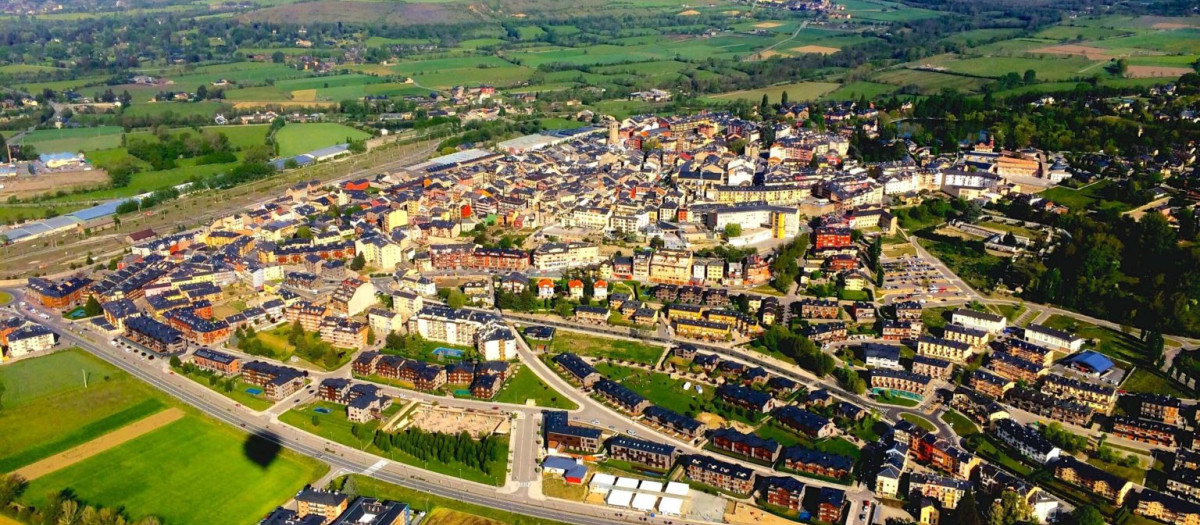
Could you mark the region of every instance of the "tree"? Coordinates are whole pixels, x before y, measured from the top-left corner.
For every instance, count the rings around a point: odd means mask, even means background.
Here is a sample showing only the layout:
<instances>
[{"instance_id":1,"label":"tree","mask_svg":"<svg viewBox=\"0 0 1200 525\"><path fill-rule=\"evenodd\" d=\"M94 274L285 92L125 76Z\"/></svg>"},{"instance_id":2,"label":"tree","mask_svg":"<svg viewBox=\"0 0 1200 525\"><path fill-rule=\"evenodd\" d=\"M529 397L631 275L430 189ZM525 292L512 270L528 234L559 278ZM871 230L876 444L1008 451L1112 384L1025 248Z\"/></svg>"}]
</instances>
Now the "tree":
<instances>
[{"instance_id":1,"label":"tree","mask_svg":"<svg viewBox=\"0 0 1200 525\"><path fill-rule=\"evenodd\" d=\"M25 479L20 474L12 473L0 478L0 508L7 508L23 491L27 483Z\"/></svg>"},{"instance_id":2,"label":"tree","mask_svg":"<svg viewBox=\"0 0 1200 525\"><path fill-rule=\"evenodd\" d=\"M298 319L292 324L288 338L289 343L293 345L297 345L303 340L305 335L303 327Z\"/></svg>"},{"instance_id":3,"label":"tree","mask_svg":"<svg viewBox=\"0 0 1200 525\"><path fill-rule=\"evenodd\" d=\"M1024 72L1023 80L1025 84L1032 84L1036 82L1036 70L1030 69Z\"/></svg>"},{"instance_id":4,"label":"tree","mask_svg":"<svg viewBox=\"0 0 1200 525\"><path fill-rule=\"evenodd\" d=\"M286 57L286 55L281 51L277 51L272 54L272 59L273 63L283 63Z\"/></svg>"},{"instance_id":5,"label":"tree","mask_svg":"<svg viewBox=\"0 0 1200 525\"><path fill-rule=\"evenodd\" d=\"M376 340L376 335L373 327L368 327L367 336L367 341L368 345L374 345Z\"/></svg>"},{"instance_id":6,"label":"tree","mask_svg":"<svg viewBox=\"0 0 1200 525\"><path fill-rule=\"evenodd\" d=\"M311 425L315 427L320 426L320 420L318 416L317 415L313 415L312 417L311 415Z\"/></svg>"},{"instance_id":7,"label":"tree","mask_svg":"<svg viewBox=\"0 0 1200 525\"><path fill-rule=\"evenodd\" d=\"M449 307L457 309L462 307L468 303L468 299L464 293L457 289L451 289L446 299L446 302Z\"/></svg>"},{"instance_id":8,"label":"tree","mask_svg":"<svg viewBox=\"0 0 1200 525\"><path fill-rule=\"evenodd\" d=\"M92 317L103 314L103 309L101 305L94 295L90 296L84 308L84 314L88 317Z\"/></svg>"},{"instance_id":9,"label":"tree","mask_svg":"<svg viewBox=\"0 0 1200 525\"><path fill-rule=\"evenodd\" d=\"M781 93L781 105L785 105L786 106L789 102L789 96L787 91L786 90Z\"/></svg>"},{"instance_id":10,"label":"tree","mask_svg":"<svg viewBox=\"0 0 1200 525\"><path fill-rule=\"evenodd\" d=\"M760 115L765 116L769 107L769 102L768 95L765 93L763 93L759 108Z\"/></svg>"},{"instance_id":11,"label":"tree","mask_svg":"<svg viewBox=\"0 0 1200 525\"><path fill-rule=\"evenodd\" d=\"M740 224L732 223L728 223L724 228L724 234L726 238L733 238L738 237L742 235L742 228Z\"/></svg>"},{"instance_id":12,"label":"tree","mask_svg":"<svg viewBox=\"0 0 1200 525\"><path fill-rule=\"evenodd\" d=\"M968 491L960 501L958 505L951 515L951 519L947 520L947 523L953 523L956 525L985 525L978 510L973 491Z\"/></svg>"},{"instance_id":13,"label":"tree","mask_svg":"<svg viewBox=\"0 0 1200 525\"><path fill-rule=\"evenodd\" d=\"M178 356L172 356L169 361L170 367L175 368L179 368L182 366L182 362Z\"/></svg>"},{"instance_id":14,"label":"tree","mask_svg":"<svg viewBox=\"0 0 1200 525\"><path fill-rule=\"evenodd\" d=\"M350 269L354 271L360 271L365 267L366 263L364 255L362 253L358 253L351 262Z\"/></svg>"},{"instance_id":15,"label":"tree","mask_svg":"<svg viewBox=\"0 0 1200 525\"><path fill-rule=\"evenodd\" d=\"M1164 355L1165 341L1162 334L1156 331L1145 331L1143 337L1147 360L1153 363L1158 364Z\"/></svg>"},{"instance_id":16,"label":"tree","mask_svg":"<svg viewBox=\"0 0 1200 525\"><path fill-rule=\"evenodd\" d=\"M1007 490L1002 493L1000 498L995 499L989 509L987 523L989 525L1015 525L1033 522L1033 510L1027 501L1014 491Z\"/></svg>"},{"instance_id":17,"label":"tree","mask_svg":"<svg viewBox=\"0 0 1200 525\"><path fill-rule=\"evenodd\" d=\"M655 235L652 239L651 237L649 244L652 249L660 249L665 247L665 241L660 235Z\"/></svg>"},{"instance_id":18,"label":"tree","mask_svg":"<svg viewBox=\"0 0 1200 525\"><path fill-rule=\"evenodd\" d=\"M1090 505L1082 505L1071 512L1067 521L1070 525L1103 525L1106 523L1103 516L1098 509Z\"/></svg>"}]
</instances>

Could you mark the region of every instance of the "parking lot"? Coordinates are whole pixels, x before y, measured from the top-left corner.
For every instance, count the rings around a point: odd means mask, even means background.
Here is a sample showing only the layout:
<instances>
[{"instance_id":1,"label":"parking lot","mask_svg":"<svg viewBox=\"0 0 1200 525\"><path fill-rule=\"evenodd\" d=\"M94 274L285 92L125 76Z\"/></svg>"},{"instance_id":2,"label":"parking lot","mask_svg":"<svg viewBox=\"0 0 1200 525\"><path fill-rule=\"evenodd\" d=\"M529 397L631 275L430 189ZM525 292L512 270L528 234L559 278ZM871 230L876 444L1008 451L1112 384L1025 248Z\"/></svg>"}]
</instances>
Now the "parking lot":
<instances>
[{"instance_id":1,"label":"parking lot","mask_svg":"<svg viewBox=\"0 0 1200 525\"><path fill-rule=\"evenodd\" d=\"M886 259L882 262L883 272L883 285L877 289L880 299L885 301L922 300L929 302L942 302L964 299L968 296L941 271L928 261L917 255L908 255L892 259Z\"/></svg>"}]
</instances>

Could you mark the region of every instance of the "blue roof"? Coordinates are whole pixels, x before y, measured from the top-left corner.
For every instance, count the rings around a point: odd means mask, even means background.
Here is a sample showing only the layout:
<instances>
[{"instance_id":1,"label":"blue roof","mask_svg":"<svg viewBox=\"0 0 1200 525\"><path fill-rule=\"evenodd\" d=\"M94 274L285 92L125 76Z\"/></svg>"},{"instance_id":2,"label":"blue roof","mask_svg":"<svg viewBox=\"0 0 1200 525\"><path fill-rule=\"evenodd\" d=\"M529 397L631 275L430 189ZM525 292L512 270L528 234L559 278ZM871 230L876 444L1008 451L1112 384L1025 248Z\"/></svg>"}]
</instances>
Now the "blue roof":
<instances>
[{"instance_id":1,"label":"blue roof","mask_svg":"<svg viewBox=\"0 0 1200 525\"><path fill-rule=\"evenodd\" d=\"M1094 351L1088 350L1073 355L1064 360L1064 362L1089 369L1097 373L1103 373L1112 368L1115 364L1107 357Z\"/></svg>"},{"instance_id":2,"label":"blue roof","mask_svg":"<svg viewBox=\"0 0 1200 525\"><path fill-rule=\"evenodd\" d=\"M577 466L578 464L574 459L557 456L547 456L543 462L543 467L549 469L569 470Z\"/></svg>"},{"instance_id":3,"label":"blue roof","mask_svg":"<svg viewBox=\"0 0 1200 525\"><path fill-rule=\"evenodd\" d=\"M67 215L73 216L83 221L87 221L96 218L115 214L117 208L125 199L109 202L73 212Z\"/></svg>"},{"instance_id":4,"label":"blue roof","mask_svg":"<svg viewBox=\"0 0 1200 525\"><path fill-rule=\"evenodd\" d=\"M79 154L70 152L60 152L58 153L44 153L39 155L39 160L42 162L48 162L58 160L72 160L82 157Z\"/></svg>"},{"instance_id":5,"label":"blue roof","mask_svg":"<svg viewBox=\"0 0 1200 525\"><path fill-rule=\"evenodd\" d=\"M348 151L349 145L344 143L340 144L318 149L304 154L315 159L323 156L334 155Z\"/></svg>"}]
</instances>

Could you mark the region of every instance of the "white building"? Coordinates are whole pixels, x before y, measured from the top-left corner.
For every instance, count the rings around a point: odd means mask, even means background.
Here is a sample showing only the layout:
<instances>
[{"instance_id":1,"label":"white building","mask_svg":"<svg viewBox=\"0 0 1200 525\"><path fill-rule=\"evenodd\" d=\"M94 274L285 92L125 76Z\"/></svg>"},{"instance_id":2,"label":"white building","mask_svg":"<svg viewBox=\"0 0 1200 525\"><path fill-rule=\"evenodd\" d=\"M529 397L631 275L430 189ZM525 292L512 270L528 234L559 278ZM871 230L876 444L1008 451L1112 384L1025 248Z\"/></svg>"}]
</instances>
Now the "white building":
<instances>
[{"instance_id":1,"label":"white building","mask_svg":"<svg viewBox=\"0 0 1200 525\"><path fill-rule=\"evenodd\" d=\"M1030 324L1025 329L1024 334L1026 340L1032 343L1049 348L1069 351L1069 353L1074 353L1080 351L1085 340L1071 333L1037 324Z\"/></svg>"},{"instance_id":2,"label":"white building","mask_svg":"<svg viewBox=\"0 0 1200 525\"><path fill-rule=\"evenodd\" d=\"M952 322L966 327L985 331L994 334L1002 333L1006 325L1006 320L1003 316L987 313L974 311L969 309L959 308L954 311L952 315Z\"/></svg>"}]
</instances>

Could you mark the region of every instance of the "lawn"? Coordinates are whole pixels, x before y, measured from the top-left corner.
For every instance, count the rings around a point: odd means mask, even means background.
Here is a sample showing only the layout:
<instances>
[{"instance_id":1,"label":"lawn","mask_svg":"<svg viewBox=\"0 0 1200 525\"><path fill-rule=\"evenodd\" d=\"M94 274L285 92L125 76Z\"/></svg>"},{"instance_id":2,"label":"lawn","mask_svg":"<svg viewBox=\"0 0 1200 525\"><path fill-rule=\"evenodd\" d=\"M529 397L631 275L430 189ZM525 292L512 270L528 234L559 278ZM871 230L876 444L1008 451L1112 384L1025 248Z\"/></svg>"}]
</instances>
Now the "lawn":
<instances>
[{"instance_id":1,"label":"lawn","mask_svg":"<svg viewBox=\"0 0 1200 525\"><path fill-rule=\"evenodd\" d=\"M129 442L31 482L22 499L24 503L39 505L54 491L69 489L82 501L107 507L123 507L134 519L147 515L157 516L164 522L178 525L222 523L249 523L259 519L306 484L319 478L328 467L316 461L287 451L279 452L276 445L241 433L230 427L196 416L189 416Z\"/></svg>"},{"instance_id":2,"label":"lawn","mask_svg":"<svg viewBox=\"0 0 1200 525\"><path fill-rule=\"evenodd\" d=\"M710 412L727 419L734 419L747 423L755 423L749 419L724 408L715 398L715 388L702 387L702 393L696 393L695 388L686 391L682 388L686 381L672 379L665 373L653 372L601 362L596 364L597 371L607 378L622 384L655 404L692 418L702 412Z\"/></svg>"},{"instance_id":3,"label":"lawn","mask_svg":"<svg viewBox=\"0 0 1200 525\"><path fill-rule=\"evenodd\" d=\"M1173 396L1183 398L1190 398L1195 396L1184 386L1164 375L1153 370L1143 367L1138 367L1122 382L1121 389L1131 393L1147 393Z\"/></svg>"},{"instance_id":4,"label":"lawn","mask_svg":"<svg viewBox=\"0 0 1200 525\"><path fill-rule=\"evenodd\" d=\"M491 473L487 474L457 462L440 462L435 459L425 462L396 448L386 453L373 445L372 439L381 422L375 421L361 425L353 423L348 420L345 406L326 402L315 402L290 410L279 417L282 422L305 431L336 442L362 450L375 455L442 474L488 485L502 486L507 475L507 458L489 458ZM507 449L508 436L493 436L492 439L499 439ZM315 408L323 408L328 410L328 414L318 413ZM399 405L393 405L393 410L399 410ZM355 437L355 427L360 437ZM314 418L318 425L313 425Z\"/></svg>"},{"instance_id":5,"label":"lawn","mask_svg":"<svg viewBox=\"0 0 1200 525\"><path fill-rule=\"evenodd\" d=\"M922 428L930 432L936 432L936 426L928 420L910 413L902 413L901 418Z\"/></svg>"},{"instance_id":6,"label":"lawn","mask_svg":"<svg viewBox=\"0 0 1200 525\"><path fill-rule=\"evenodd\" d=\"M993 305L994 309L1000 314L1004 316L1010 323L1014 321L1024 313L1026 309L1025 304L1010 305L1012 304L1000 304L996 305Z\"/></svg>"},{"instance_id":7,"label":"lawn","mask_svg":"<svg viewBox=\"0 0 1200 525\"><path fill-rule=\"evenodd\" d=\"M68 449L165 408L166 404L148 387L82 350L72 349L14 363L0 368L0 381L3 405L0 409L0 472L7 472Z\"/></svg>"},{"instance_id":8,"label":"lawn","mask_svg":"<svg viewBox=\"0 0 1200 525\"><path fill-rule=\"evenodd\" d=\"M13 296L8 292L0 291L0 306L6 305L13 300Z\"/></svg>"},{"instance_id":9,"label":"lawn","mask_svg":"<svg viewBox=\"0 0 1200 525\"><path fill-rule=\"evenodd\" d=\"M230 106L221 102L211 101L203 101L199 102L158 102L133 104L122 112L122 116L136 116L140 117L153 116L161 116L172 114L178 117L190 117L197 116L207 118L213 117L216 113L227 110Z\"/></svg>"},{"instance_id":10,"label":"lawn","mask_svg":"<svg viewBox=\"0 0 1200 525\"><path fill-rule=\"evenodd\" d=\"M873 100L890 94L896 90L896 86L892 85L865 81L859 81L843 85L831 92L825 94L822 98L828 100L849 100L856 101L864 97L869 100Z\"/></svg>"},{"instance_id":11,"label":"lawn","mask_svg":"<svg viewBox=\"0 0 1200 525\"><path fill-rule=\"evenodd\" d=\"M916 407L920 402L908 398L882 394L875 397L877 403L897 406L906 407Z\"/></svg>"},{"instance_id":12,"label":"lawn","mask_svg":"<svg viewBox=\"0 0 1200 525\"><path fill-rule=\"evenodd\" d=\"M964 416L953 410L947 410L941 417L942 421L950 425L954 432L961 437L965 437L979 432L978 428L974 423Z\"/></svg>"},{"instance_id":13,"label":"lawn","mask_svg":"<svg viewBox=\"0 0 1200 525\"><path fill-rule=\"evenodd\" d=\"M39 153L82 152L120 147L123 128L116 126L101 126L88 128L46 129L35 130L21 138L20 144L34 146Z\"/></svg>"},{"instance_id":14,"label":"lawn","mask_svg":"<svg viewBox=\"0 0 1200 525\"><path fill-rule=\"evenodd\" d=\"M1120 212L1126 211L1129 206L1118 201L1105 200L1103 196L1103 190L1108 186L1116 182L1105 179L1078 189L1061 186L1051 188L1042 192L1040 196L1057 204L1063 205L1073 210L1081 210L1090 209L1099 211L1110 209Z\"/></svg>"},{"instance_id":15,"label":"lawn","mask_svg":"<svg viewBox=\"0 0 1200 525\"><path fill-rule=\"evenodd\" d=\"M522 366L518 372L508 381L506 386L491 400L500 403L525 404L529 399L533 401L535 405L543 407L567 410L574 410L579 406L547 385L527 366Z\"/></svg>"},{"instance_id":16,"label":"lawn","mask_svg":"<svg viewBox=\"0 0 1200 525\"><path fill-rule=\"evenodd\" d=\"M1096 341L1095 346L1090 343L1084 345L1089 348L1094 346L1095 350L1106 355L1126 362L1143 360L1142 346L1139 340L1132 335L1123 333L1107 328L1086 323L1065 315L1055 314L1048 318L1042 325L1057 329L1072 332L1081 337Z\"/></svg>"},{"instance_id":17,"label":"lawn","mask_svg":"<svg viewBox=\"0 0 1200 525\"><path fill-rule=\"evenodd\" d=\"M280 155L286 157L298 155L329 146L345 143L349 140L359 140L369 138L370 134L340 124L332 123L303 123L286 125L276 133L276 139L280 147Z\"/></svg>"},{"instance_id":18,"label":"lawn","mask_svg":"<svg viewBox=\"0 0 1200 525\"><path fill-rule=\"evenodd\" d=\"M619 339L613 339L564 330L558 330L550 346L551 353L574 353L581 356L585 356L635 362L650 365L655 365L665 350L661 346Z\"/></svg>"},{"instance_id":19,"label":"lawn","mask_svg":"<svg viewBox=\"0 0 1200 525\"><path fill-rule=\"evenodd\" d=\"M440 508L487 517L512 525L567 525L561 522L517 514L489 506L484 506L465 502L459 499L441 497L425 491L420 491L387 483L370 477L355 474L335 481L337 488L342 488L347 479L352 479L355 490L359 496L403 502L407 503L415 511L431 512Z\"/></svg>"},{"instance_id":20,"label":"lawn","mask_svg":"<svg viewBox=\"0 0 1200 525\"><path fill-rule=\"evenodd\" d=\"M1146 474L1146 470L1139 467L1128 467L1106 462L1096 458L1088 457L1087 463L1097 467L1106 472L1131 481L1138 484L1144 483Z\"/></svg>"}]
</instances>

